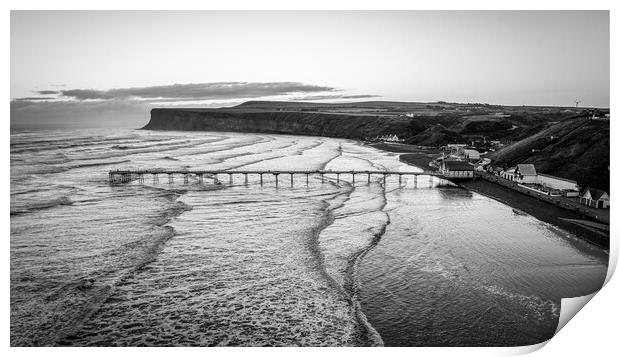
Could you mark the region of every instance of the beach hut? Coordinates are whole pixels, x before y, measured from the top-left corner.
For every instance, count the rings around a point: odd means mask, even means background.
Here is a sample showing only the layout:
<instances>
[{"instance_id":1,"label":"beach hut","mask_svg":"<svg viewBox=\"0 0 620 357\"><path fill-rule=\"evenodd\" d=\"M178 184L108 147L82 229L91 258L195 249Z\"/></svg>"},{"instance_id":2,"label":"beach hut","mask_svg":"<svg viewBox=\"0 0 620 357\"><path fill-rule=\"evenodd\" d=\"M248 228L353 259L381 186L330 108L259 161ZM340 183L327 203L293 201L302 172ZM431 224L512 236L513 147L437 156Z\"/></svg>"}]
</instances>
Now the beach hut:
<instances>
[{"instance_id":1,"label":"beach hut","mask_svg":"<svg viewBox=\"0 0 620 357\"><path fill-rule=\"evenodd\" d=\"M597 189L589 187L583 191L580 197L580 203L591 207L598 208L608 208L610 205L610 197L608 193L602 190Z\"/></svg>"},{"instance_id":2,"label":"beach hut","mask_svg":"<svg viewBox=\"0 0 620 357\"><path fill-rule=\"evenodd\" d=\"M514 181L516 167L512 167L505 170L501 173L501 175L502 177L507 180Z\"/></svg>"}]
</instances>

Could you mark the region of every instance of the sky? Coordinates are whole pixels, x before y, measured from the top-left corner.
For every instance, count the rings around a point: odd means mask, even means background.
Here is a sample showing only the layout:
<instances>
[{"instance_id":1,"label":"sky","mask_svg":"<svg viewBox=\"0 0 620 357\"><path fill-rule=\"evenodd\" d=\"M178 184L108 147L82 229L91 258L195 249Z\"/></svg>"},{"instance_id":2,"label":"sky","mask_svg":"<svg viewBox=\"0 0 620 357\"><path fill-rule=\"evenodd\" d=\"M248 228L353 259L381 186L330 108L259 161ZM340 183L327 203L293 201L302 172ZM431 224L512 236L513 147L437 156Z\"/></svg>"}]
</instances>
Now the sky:
<instances>
[{"instance_id":1,"label":"sky","mask_svg":"<svg viewBox=\"0 0 620 357\"><path fill-rule=\"evenodd\" d=\"M364 11L286 12L250 11L244 12L196 11L11 11L11 126L62 126L143 125L148 121L150 108L165 106L232 106L248 100L351 101L372 100L473 102L513 105L546 105L573 106L578 99L581 106L610 107L609 13L605 11Z\"/></svg>"}]
</instances>

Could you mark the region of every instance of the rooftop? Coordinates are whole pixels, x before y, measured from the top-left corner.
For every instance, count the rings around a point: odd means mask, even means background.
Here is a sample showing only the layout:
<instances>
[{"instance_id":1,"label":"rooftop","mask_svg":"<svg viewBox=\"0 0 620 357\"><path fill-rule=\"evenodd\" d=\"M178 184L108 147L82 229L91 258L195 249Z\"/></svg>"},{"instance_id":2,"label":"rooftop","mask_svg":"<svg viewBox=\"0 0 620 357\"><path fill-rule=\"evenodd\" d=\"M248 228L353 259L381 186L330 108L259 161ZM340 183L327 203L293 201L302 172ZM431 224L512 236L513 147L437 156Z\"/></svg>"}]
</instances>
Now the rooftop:
<instances>
[{"instance_id":1,"label":"rooftop","mask_svg":"<svg viewBox=\"0 0 620 357\"><path fill-rule=\"evenodd\" d=\"M605 191L594 188L588 187L583 191L582 196L586 194L585 193L589 191L592 198L592 199L596 201L600 199L606 193Z\"/></svg>"},{"instance_id":2,"label":"rooftop","mask_svg":"<svg viewBox=\"0 0 620 357\"><path fill-rule=\"evenodd\" d=\"M551 178L568 182L576 184L578 183L574 180L564 178L551 175L548 174L538 173L538 175L547 177Z\"/></svg>"},{"instance_id":3,"label":"rooftop","mask_svg":"<svg viewBox=\"0 0 620 357\"><path fill-rule=\"evenodd\" d=\"M468 163L469 162L461 161L451 160L447 160L443 162L446 168L452 171L468 171L473 170L474 166Z\"/></svg>"},{"instance_id":4,"label":"rooftop","mask_svg":"<svg viewBox=\"0 0 620 357\"><path fill-rule=\"evenodd\" d=\"M537 175L534 164L518 164L516 169L515 171L524 176L535 176Z\"/></svg>"}]
</instances>

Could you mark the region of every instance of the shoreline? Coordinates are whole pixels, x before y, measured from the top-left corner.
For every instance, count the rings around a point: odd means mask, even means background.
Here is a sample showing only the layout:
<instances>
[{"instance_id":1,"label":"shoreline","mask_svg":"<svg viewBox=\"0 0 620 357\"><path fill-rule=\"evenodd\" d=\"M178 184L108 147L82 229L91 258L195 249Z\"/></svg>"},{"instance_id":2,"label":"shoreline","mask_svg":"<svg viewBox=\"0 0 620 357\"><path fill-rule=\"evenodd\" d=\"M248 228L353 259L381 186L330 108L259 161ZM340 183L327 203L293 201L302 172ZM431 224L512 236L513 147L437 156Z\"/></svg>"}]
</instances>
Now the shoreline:
<instances>
[{"instance_id":1,"label":"shoreline","mask_svg":"<svg viewBox=\"0 0 620 357\"><path fill-rule=\"evenodd\" d=\"M574 235L581 240L608 251L610 242L609 229L598 229L591 226L595 221L585 216L523 194L519 192L482 179L472 179L474 180L455 183L460 187L503 203L514 209L522 211L542 221L564 230ZM369 144L374 148L399 154L399 160L403 163L427 170L436 170L427 164L441 153L437 149L403 144L379 143L381 144Z\"/></svg>"}]
</instances>

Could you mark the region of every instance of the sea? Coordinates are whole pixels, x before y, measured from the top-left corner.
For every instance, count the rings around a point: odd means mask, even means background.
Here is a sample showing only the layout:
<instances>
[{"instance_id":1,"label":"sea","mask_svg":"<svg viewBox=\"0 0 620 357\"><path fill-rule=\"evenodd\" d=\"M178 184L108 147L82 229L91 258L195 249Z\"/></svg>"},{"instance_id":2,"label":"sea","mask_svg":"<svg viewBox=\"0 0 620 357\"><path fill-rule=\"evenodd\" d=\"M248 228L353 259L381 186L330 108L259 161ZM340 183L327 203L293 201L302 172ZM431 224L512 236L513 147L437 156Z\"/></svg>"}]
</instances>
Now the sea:
<instances>
[{"instance_id":1,"label":"sea","mask_svg":"<svg viewBox=\"0 0 620 357\"><path fill-rule=\"evenodd\" d=\"M608 252L588 244L566 232L490 198L462 189L447 181L427 176L359 176L311 175L280 175L277 187L274 176L242 175L197 178L176 176L171 184L165 174L121 184L110 184L108 171L120 169L357 170L423 171L398 161L398 154L385 152L352 140L318 137L217 132L189 132L104 129L12 130L10 145L10 338L11 346L510 346L536 344L552 337L558 324L561 298L590 294L602 286L607 270Z\"/></svg>"}]
</instances>

